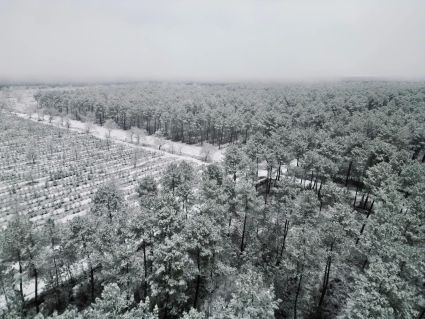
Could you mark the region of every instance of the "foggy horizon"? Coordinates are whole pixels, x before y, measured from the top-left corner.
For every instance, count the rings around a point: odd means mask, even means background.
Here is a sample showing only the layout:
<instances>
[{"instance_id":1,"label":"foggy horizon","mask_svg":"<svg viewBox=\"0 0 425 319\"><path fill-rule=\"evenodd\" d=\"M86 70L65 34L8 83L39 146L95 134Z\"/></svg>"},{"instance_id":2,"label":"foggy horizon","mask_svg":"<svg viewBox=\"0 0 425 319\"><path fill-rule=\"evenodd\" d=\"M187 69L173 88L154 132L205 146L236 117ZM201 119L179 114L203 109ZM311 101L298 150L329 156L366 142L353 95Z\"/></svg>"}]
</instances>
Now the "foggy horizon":
<instances>
[{"instance_id":1,"label":"foggy horizon","mask_svg":"<svg viewBox=\"0 0 425 319\"><path fill-rule=\"evenodd\" d=\"M221 319L238 318L261 319L425 319L425 112L425 0L0 0L0 318L43 319Z\"/></svg>"},{"instance_id":2,"label":"foggy horizon","mask_svg":"<svg viewBox=\"0 0 425 319\"><path fill-rule=\"evenodd\" d=\"M131 1L117 3L112 1L65 1L59 3L47 0L36 2L2 0L0 4L0 39L3 48L0 52L0 82L59 83L129 82L150 81L257 82L327 81L353 79L382 80L423 80L425 76L425 3L421 1L323 1L319 3L312 1L213 1L200 2L189 0L178 2L163 0L154 3Z\"/></svg>"}]
</instances>

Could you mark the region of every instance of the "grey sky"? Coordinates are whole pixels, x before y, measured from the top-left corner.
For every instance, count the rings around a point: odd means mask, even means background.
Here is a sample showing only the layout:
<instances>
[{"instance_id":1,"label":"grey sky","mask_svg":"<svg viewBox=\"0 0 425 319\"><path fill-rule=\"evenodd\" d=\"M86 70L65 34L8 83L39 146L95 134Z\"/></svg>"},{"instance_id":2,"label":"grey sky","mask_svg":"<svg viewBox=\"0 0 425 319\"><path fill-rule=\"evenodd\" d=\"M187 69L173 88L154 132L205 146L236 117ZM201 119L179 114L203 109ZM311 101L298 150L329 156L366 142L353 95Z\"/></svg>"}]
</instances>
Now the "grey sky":
<instances>
[{"instance_id":1,"label":"grey sky","mask_svg":"<svg viewBox=\"0 0 425 319\"><path fill-rule=\"evenodd\" d=\"M307 79L360 76L418 78L425 78L425 0L281 0L210 0L154 0L150 1L108 0L62 0L0 0L0 79L13 80L126 80L149 79L216 80L272 80Z\"/></svg>"}]
</instances>

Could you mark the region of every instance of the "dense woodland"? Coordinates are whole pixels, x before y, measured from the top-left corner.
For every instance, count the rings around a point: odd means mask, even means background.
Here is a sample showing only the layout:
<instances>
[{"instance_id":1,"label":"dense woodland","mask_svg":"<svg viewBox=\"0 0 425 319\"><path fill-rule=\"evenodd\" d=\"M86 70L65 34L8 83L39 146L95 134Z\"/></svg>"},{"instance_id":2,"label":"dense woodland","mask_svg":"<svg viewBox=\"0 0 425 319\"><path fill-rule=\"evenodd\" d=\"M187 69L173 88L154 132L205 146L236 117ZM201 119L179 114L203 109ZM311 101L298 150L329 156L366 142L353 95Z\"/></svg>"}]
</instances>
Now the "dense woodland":
<instances>
[{"instance_id":1,"label":"dense woodland","mask_svg":"<svg viewBox=\"0 0 425 319\"><path fill-rule=\"evenodd\" d=\"M35 228L27 216L16 214L1 234L1 268L0 287L6 303L2 318L38 317L67 318L221 318L348 318L425 318L425 84L417 82L337 82L320 84L263 85L245 84L152 83L97 86L58 90L41 90L35 94L40 112L104 124L112 119L122 129L140 128L151 134L188 143L209 143L225 147L225 159L219 163L207 163L201 167L184 161L170 164L160 178L145 177L138 181L138 206L129 205L115 183L105 183L94 194L89 212L66 223L47 222ZM34 297L29 301L24 298L22 278L34 280ZM77 275L69 269L78 264L81 270ZM38 286L38 282L44 282L43 293Z\"/></svg>"}]
</instances>

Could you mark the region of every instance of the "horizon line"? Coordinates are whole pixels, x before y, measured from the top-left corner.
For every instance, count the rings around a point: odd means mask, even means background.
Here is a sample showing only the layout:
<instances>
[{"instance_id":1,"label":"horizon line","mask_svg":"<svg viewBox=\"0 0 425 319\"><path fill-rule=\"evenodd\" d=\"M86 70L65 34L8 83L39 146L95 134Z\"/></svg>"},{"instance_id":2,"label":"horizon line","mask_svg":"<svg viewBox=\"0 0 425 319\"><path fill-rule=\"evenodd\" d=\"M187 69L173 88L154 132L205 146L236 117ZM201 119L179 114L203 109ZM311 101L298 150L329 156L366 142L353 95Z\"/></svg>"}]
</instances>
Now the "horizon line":
<instances>
[{"instance_id":1,"label":"horizon line","mask_svg":"<svg viewBox=\"0 0 425 319\"><path fill-rule=\"evenodd\" d=\"M274 84L297 83L339 82L349 81L368 82L420 82L425 81L425 75L421 77L391 76L345 76L323 77L298 77L275 79L228 79L220 80L216 79L174 78L146 78L134 79L130 78L104 79L44 79L0 79L0 86L34 86L51 85L55 86L70 85L99 85L126 84L149 83L178 83L187 84L191 83L212 84L239 84L243 83L250 84Z\"/></svg>"}]
</instances>

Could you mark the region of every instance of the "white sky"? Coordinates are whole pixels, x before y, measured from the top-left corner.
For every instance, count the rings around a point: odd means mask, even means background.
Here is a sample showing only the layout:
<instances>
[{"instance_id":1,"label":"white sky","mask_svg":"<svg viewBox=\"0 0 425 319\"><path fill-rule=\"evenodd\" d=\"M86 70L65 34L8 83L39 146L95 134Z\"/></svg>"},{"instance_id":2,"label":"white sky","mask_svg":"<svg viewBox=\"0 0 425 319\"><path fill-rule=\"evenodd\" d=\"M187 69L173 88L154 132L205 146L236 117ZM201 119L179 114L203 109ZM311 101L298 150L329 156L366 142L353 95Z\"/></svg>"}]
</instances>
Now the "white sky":
<instances>
[{"instance_id":1,"label":"white sky","mask_svg":"<svg viewBox=\"0 0 425 319\"><path fill-rule=\"evenodd\" d=\"M0 80L75 80L79 81L102 80L106 81L150 79L231 81L240 80L268 80L309 79L360 76L418 78L425 78L425 0L168 0L135 1L130 0L0 0Z\"/></svg>"}]
</instances>

